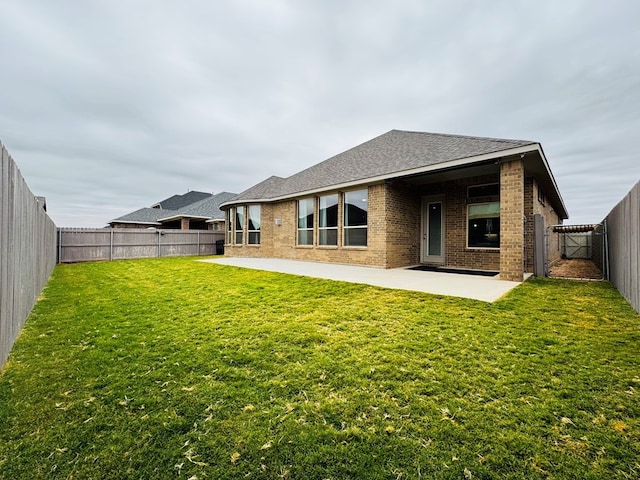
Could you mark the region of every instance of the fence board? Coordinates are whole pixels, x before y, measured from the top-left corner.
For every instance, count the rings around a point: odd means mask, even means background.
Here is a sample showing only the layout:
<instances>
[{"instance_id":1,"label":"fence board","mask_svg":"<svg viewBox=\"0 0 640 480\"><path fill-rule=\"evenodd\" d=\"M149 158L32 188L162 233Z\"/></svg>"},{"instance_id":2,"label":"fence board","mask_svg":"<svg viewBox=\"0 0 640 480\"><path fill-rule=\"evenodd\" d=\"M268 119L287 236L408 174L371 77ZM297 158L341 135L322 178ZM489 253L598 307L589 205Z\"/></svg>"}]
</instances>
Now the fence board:
<instances>
[{"instance_id":1,"label":"fence board","mask_svg":"<svg viewBox=\"0 0 640 480\"><path fill-rule=\"evenodd\" d=\"M188 230L111 229L85 229L59 228L58 233L58 263L65 263L104 260L113 260L178 256L211 255L216 253L216 240L224 240L224 232Z\"/></svg>"},{"instance_id":2,"label":"fence board","mask_svg":"<svg viewBox=\"0 0 640 480\"><path fill-rule=\"evenodd\" d=\"M606 217L607 241L609 265L609 279L612 283L638 312L640 312L640 182L638 182L627 195L624 199L619 202Z\"/></svg>"},{"instance_id":3,"label":"fence board","mask_svg":"<svg viewBox=\"0 0 640 480\"><path fill-rule=\"evenodd\" d=\"M1 158L0 195L0 369L4 366L14 342L46 283L55 265L55 225L38 202L24 180L16 164L0 141Z\"/></svg>"}]
</instances>

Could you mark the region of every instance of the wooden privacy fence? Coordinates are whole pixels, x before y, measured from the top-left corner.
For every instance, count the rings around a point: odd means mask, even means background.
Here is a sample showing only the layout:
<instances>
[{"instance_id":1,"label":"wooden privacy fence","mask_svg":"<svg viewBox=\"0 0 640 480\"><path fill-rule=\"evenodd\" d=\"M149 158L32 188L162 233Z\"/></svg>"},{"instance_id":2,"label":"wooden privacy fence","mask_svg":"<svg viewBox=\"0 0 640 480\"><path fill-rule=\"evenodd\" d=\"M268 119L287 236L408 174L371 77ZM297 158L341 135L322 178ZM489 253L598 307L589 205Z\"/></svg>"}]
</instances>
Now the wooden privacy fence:
<instances>
[{"instance_id":1,"label":"wooden privacy fence","mask_svg":"<svg viewBox=\"0 0 640 480\"><path fill-rule=\"evenodd\" d=\"M97 261L159 257L201 255L212 255L220 252L221 245L215 242L224 240L224 232L188 230L115 229L97 229L59 228L57 238L57 249L58 263Z\"/></svg>"},{"instance_id":2,"label":"wooden privacy fence","mask_svg":"<svg viewBox=\"0 0 640 480\"><path fill-rule=\"evenodd\" d=\"M640 182L638 182L621 202L615 206L605 219L607 234L607 242L606 247L608 251L609 265L609 279L612 283L638 312L640 312Z\"/></svg>"},{"instance_id":3,"label":"wooden privacy fence","mask_svg":"<svg viewBox=\"0 0 640 480\"><path fill-rule=\"evenodd\" d=\"M1 158L0 195L0 369L4 366L12 346L55 266L56 260L55 240L56 227L27 185L16 164L4 146L0 142Z\"/></svg>"}]
</instances>

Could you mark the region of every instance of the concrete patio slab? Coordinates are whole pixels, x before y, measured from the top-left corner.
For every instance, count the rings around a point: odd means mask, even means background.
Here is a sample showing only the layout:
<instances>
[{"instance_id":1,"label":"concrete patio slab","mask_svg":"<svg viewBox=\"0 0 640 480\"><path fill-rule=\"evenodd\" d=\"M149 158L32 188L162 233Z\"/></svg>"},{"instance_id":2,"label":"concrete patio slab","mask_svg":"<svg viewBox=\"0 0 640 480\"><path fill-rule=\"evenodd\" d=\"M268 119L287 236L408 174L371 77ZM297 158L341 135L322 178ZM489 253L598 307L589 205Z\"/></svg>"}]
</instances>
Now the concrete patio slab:
<instances>
[{"instance_id":1,"label":"concrete patio slab","mask_svg":"<svg viewBox=\"0 0 640 480\"><path fill-rule=\"evenodd\" d=\"M496 277L477 276L464 274L409 270L407 268L383 269L371 267L269 258L256 258L222 257L200 261L239 267L341 281L365 284L394 289L417 291L428 293L474 299L489 302L495 301L519 284L519 282L503 281Z\"/></svg>"}]
</instances>

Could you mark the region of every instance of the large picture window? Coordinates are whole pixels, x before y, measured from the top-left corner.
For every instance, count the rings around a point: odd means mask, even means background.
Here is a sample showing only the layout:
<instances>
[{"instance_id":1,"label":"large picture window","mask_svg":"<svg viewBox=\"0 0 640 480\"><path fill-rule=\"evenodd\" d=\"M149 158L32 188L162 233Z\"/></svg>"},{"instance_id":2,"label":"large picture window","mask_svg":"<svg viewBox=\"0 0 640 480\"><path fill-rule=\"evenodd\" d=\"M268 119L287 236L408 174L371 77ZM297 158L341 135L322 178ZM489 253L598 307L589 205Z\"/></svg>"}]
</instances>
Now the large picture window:
<instances>
[{"instance_id":1,"label":"large picture window","mask_svg":"<svg viewBox=\"0 0 640 480\"><path fill-rule=\"evenodd\" d=\"M368 210L368 192L365 188L364 190L353 191L344 193L344 246L367 246L367 232Z\"/></svg>"},{"instance_id":2,"label":"large picture window","mask_svg":"<svg viewBox=\"0 0 640 480\"><path fill-rule=\"evenodd\" d=\"M259 245L260 243L261 212L261 205L250 205L248 208L248 244L253 245Z\"/></svg>"},{"instance_id":3,"label":"large picture window","mask_svg":"<svg viewBox=\"0 0 640 480\"><path fill-rule=\"evenodd\" d=\"M234 243L238 245L243 245L243 234L244 224L245 206L240 206L235 208L235 239Z\"/></svg>"},{"instance_id":4,"label":"large picture window","mask_svg":"<svg viewBox=\"0 0 640 480\"><path fill-rule=\"evenodd\" d=\"M336 194L319 197L319 220L318 231L319 235L318 244L324 246L337 246L338 206L338 195Z\"/></svg>"},{"instance_id":5,"label":"large picture window","mask_svg":"<svg viewBox=\"0 0 640 480\"><path fill-rule=\"evenodd\" d=\"M306 198L298 201L297 218L297 245L313 245L314 210L314 198Z\"/></svg>"},{"instance_id":6,"label":"large picture window","mask_svg":"<svg viewBox=\"0 0 640 480\"><path fill-rule=\"evenodd\" d=\"M468 205L468 247L473 248L500 248L500 202L472 204Z\"/></svg>"}]
</instances>

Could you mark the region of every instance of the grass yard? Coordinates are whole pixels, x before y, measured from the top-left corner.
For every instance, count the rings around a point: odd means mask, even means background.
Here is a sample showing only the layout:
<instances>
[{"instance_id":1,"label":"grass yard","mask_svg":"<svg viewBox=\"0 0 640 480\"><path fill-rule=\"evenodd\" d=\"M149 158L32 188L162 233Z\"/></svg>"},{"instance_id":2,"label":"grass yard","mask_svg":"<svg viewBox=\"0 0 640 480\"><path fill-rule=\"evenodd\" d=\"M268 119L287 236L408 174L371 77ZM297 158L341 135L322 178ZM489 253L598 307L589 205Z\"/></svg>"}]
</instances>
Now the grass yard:
<instances>
[{"instance_id":1,"label":"grass yard","mask_svg":"<svg viewBox=\"0 0 640 480\"><path fill-rule=\"evenodd\" d=\"M640 318L608 283L537 279L526 283L495 304L200 263L189 257L58 266L28 321L0 378L0 479L239 479L418 479L621 479L640 478Z\"/></svg>"}]
</instances>

